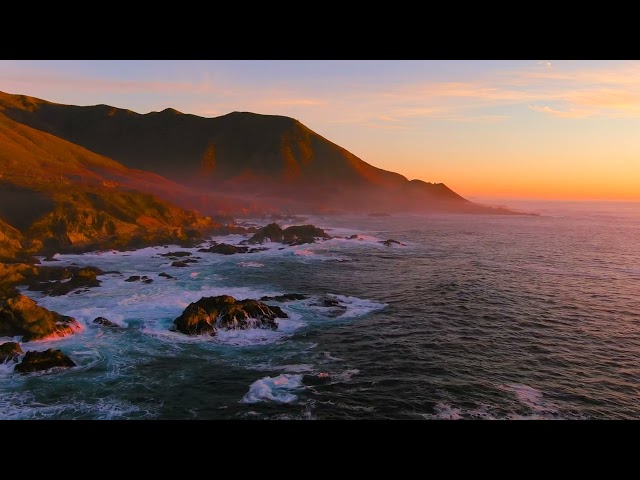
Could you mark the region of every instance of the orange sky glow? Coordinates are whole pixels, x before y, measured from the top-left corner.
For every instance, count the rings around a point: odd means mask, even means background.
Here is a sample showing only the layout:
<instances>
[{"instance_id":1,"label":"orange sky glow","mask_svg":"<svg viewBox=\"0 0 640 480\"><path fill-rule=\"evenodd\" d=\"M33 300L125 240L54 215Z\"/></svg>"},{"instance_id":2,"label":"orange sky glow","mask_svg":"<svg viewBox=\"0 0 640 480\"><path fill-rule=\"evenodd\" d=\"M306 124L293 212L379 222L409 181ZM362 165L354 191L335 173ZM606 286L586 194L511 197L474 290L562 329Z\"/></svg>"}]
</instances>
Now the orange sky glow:
<instances>
[{"instance_id":1,"label":"orange sky glow","mask_svg":"<svg viewBox=\"0 0 640 480\"><path fill-rule=\"evenodd\" d=\"M463 196L486 196L515 198L640 200L640 61L578 61L526 60L512 61L0 61L0 90L10 93L21 93L61 103L85 105L108 104L144 113L172 107L186 113L212 117L238 110L291 116L375 166L431 182L442 182Z\"/></svg>"}]
</instances>

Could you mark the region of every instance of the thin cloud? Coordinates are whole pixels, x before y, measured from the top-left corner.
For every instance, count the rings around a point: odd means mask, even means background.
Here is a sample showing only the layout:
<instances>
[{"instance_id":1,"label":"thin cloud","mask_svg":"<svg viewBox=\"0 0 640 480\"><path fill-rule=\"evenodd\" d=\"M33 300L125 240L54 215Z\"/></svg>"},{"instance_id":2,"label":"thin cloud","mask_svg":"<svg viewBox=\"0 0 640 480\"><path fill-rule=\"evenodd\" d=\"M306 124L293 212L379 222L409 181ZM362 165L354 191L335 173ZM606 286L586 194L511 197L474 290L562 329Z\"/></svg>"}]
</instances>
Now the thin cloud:
<instances>
[{"instance_id":1,"label":"thin cloud","mask_svg":"<svg viewBox=\"0 0 640 480\"><path fill-rule=\"evenodd\" d=\"M263 102L265 105L278 106L317 106L326 105L325 101L315 99L307 98L280 98L276 99L268 99Z\"/></svg>"},{"instance_id":2,"label":"thin cloud","mask_svg":"<svg viewBox=\"0 0 640 480\"><path fill-rule=\"evenodd\" d=\"M41 85L49 87L62 87L66 89L92 92L115 93L192 93L196 92L200 93L215 92L218 90L212 85L207 83L152 81L110 80L90 78L77 78L53 75L20 75L0 73L0 81L11 84L24 85Z\"/></svg>"},{"instance_id":3,"label":"thin cloud","mask_svg":"<svg viewBox=\"0 0 640 480\"><path fill-rule=\"evenodd\" d=\"M294 116L301 119L321 119L325 122L373 125L377 128L411 128L423 119L471 123L486 123L508 121L516 108L567 119L592 117L597 118L640 117L640 62L619 62L596 66L574 62L542 60L525 67L488 73L469 81L433 81L379 85L375 83L360 84L345 82L338 93L333 89L318 91L301 85L289 84L267 85L260 89L251 89L219 80L215 82L206 77L190 81L162 81L79 78L56 74L50 71L0 70L0 90L28 94L38 85L43 96L48 92L56 91L92 93L180 95L191 109L176 105L180 110L208 115L217 115L236 110Z\"/></svg>"},{"instance_id":4,"label":"thin cloud","mask_svg":"<svg viewBox=\"0 0 640 480\"><path fill-rule=\"evenodd\" d=\"M529 105L529 108L534 111L547 114L559 118L585 118L591 115L588 111L573 110L568 110L566 111L558 110L548 106L538 105Z\"/></svg>"}]
</instances>

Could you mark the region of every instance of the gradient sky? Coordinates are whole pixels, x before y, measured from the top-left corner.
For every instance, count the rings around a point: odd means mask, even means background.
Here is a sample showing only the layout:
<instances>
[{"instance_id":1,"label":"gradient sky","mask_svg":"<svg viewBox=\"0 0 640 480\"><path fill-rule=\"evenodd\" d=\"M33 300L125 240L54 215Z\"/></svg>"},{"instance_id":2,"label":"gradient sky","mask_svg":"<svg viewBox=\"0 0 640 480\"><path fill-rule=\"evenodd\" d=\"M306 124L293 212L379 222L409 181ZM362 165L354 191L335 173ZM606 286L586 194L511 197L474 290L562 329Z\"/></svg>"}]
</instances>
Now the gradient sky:
<instances>
[{"instance_id":1,"label":"gradient sky","mask_svg":"<svg viewBox=\"0 0 640 480\"><path fill-rule=\"evenodd\" d=\"M640 200L640 61L565 61L543 60L511 61L126 61L0 61L0 91L25 94L60 103L85 105L108 104L142 113L173 107L185 113L212 117L239 110L290 116L373 165L426 181L442 182L466 197L556 198Z\"/></svg>"}]
</instances>

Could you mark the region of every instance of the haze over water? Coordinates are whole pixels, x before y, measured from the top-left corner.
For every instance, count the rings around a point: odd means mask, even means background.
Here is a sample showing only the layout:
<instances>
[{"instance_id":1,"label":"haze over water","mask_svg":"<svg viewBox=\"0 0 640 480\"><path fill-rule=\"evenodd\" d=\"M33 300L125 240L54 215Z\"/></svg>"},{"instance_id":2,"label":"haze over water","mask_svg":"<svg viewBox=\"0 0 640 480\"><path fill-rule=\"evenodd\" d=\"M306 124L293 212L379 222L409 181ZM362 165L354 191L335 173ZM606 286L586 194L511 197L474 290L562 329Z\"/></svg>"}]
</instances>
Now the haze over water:
<instances>
[{"instance_id":1,"label":"haze over water","mask_svg":"<svg viewBox=\"0 0 640 480\"><path fill-rule=\"evenodd\" d=\"M83 293L51 298L28 292L40 305L77 318L85 327L82 333L51 342L23 343L23 349L61 348L80 364L68 370L24 376L13 374L11 363L0 366L0 418L235 418L369 419L480 418L622 419L639 417L640 335L640 254L636 246L640 233L640 203L605 202L505 202L508 206L541 213L537 216L444 215L375 217L308 217L309 222L342 237L357 234L365 240L338 239L279 250L275 244L264 252L226 256L202 253L200 263L172 270L161 246L132 252L59 256L60 264L79 263L122 272L104 276L102 286ZM172 322L189 303L207 295L229 294L240 299L295 292L309 295L306 300L280 304L292 317L281 321L278 331L221 332L218 337L189 337L169 331ZM120 323L125 329L103 329L90 324L99 315ZM128 275L148 275L155 279L151 285L125 283ZM323 299L337 300L344 308L340 311L322 306ZM407 245L387 247L377 242L391 238ZM156 277L164 270L179 278L174 281ZM230 236L235 243L243 237Z\"/></svg>"}]
</instances>

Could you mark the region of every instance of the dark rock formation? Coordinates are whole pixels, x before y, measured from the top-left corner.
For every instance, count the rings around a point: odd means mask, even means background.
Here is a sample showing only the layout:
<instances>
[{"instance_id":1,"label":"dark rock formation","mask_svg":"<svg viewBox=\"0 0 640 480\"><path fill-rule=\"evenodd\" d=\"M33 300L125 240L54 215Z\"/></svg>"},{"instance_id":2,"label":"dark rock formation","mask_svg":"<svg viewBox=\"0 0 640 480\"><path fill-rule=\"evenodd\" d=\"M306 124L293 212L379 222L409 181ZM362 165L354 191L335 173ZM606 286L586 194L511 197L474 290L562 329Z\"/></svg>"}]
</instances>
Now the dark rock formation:
<instances>
[{"instance_id":1,"label":"dark rock formation","mask_svg":"<svg viewBox=\"0 0 640 480\"><path fill-rule=\"evenodd\" d=\"M310 243L314 243L317 237L328 239L332 238L323 229L310 225L302 225L298 226L293 226L286 228L283 232L283 243L291 245L298 245Z\"/></svg>"},{"instance_id":2,"label":"dark rock formation","mask_svg":"<svg viewBox=\"0 0 640 480\"><path fill-rule=\"evenodd\" d=\"M125 279L125 282L133 282L138 281L142 278L139 276L135 275L133 276L128 277L130 278Z\"/></svg>"},{"instance_id":3,"label":"dark rock formation","mask_svg":"<svg viewBox=\"0 0 640 480\"><path fill-rule=\"evenodd\" d=\"M119 328L121 327L117 324L109 320L104 317L98 317L92 321L94 322L92 323L101 325L105 327L112 328Z\"/></svg>"},{"instance_id":4,"label":"dark rock formation","mask_svg":"<svg viewBox=\"0 0 640 480\"><path fill-rule=\"evenodd\" d=\"M39 306L31 299L23 295L17 295L0 301L0 336L23 336L23 341L38 340L53 337L61 337L78 332L82 328L74 318L62 315Z\"/></svg>"},{"instance_id":5,"label":"dark rock formation","mask_svg":"<svg viewBox=\"0 0 640 480\"><path fill-rule=\"evenodd\" d=\"M322 229L311 225L305 225L291 226L283 230L277 223L272 223L261 229L247 241L250 244L262 244L267 238L272 242L279 242L291 245L299 245L307 243L314 243L317 237L328 239L332 237Z\"/></svg>"},{"instance_id":6,"label":"dark rock formation","mask_svg":"<svg viewBox=\"0 0 640 480\"><path fill-rule=\"evenodd\" d=\"M193 255L189 252L181 251L177 252L167 252L169 253L160 254L160 256L165 257L187 257Z\"/></svg>"},{"instance_id":7,"label":"dark rock formation","mask_svg":"<svg viewBox=\"0 0 640 480\"><path fill-rule=\"evenodd\" d=\"M277 329L276 318L289 318L280 308L269 306L256 300L248 299L239 301L232 297L223 295L214 297L203 297L198 301L189 305L180 316L174 320L175 330L190 335L206 334L215 335L218 329L247 329L252 328Z\"/></svg>"},{"instance_id":8,"label":"dark rock formation","mask_svg":"<svg viewBox=\"0 0 640 480\"><path fill-rule=\"evenodd\" d=\"M278 306L271 305L267 307L278 317L276 318L288 318L288 315Z\"/></svg>"},{"instance_id":9,"label":"dark rock formation","mask_svg":"<svg viewBox=\"0 0 640 480\"><path fill-rule=\"evenodd\" d=\"M4 363L10 360L16 362L19 355L23 353L19 343L15 342L7 342L0 345L0 363Z\"/></svg>"},{"instance_id":10,"label":"dark rock formation","mask_svg":"<svg viewBox=\"0 0 640 480\"><path fill-rule=\"evenodd\" d=\"M177 278L171 275L164 272L163 272L158 275L161 277L163 277L169 279L177 279Z\"/></svg>"},{"instance_id":11,"label":"dark rock formation","mask_svg":"<svg viewBox=\"0 0 640 480\"><path fill-rule=\"evenodd\" d=\"M260 298L260 301L267 301L286 302L298 300L303 300L307 298L304 294L292 293L291 294L287 294L276 296L264 296Z\"/></svg>"},{"instance_id":12,"label":"dark rock formation","mask_svg":"<svg viewBox=\"0 0 640 480\"><path fill-rule=\"evenodd\" d=\"M44 351L28 351L22 361L15 367L15 371L22 373L26 373L51 369L57 367L67 368L77 365L71 359L60 350L54 350L50 348Z\"/></svg>"},{"instance_id":13,"label":"dark rock formation","mask_svg":"<svg viewBox=\"0 0 640 480\"><path fill-rule=\"evenodd\" d=\"M42 261L49 262L55 262L60 261L52 256L48 256Z\"/></svg>"},{"instance_id":14,"label":"dark rock formation","mask_svg":"<svg viewBox=\"0 0 640 480\"><path fill-rule=\"evenodd\" d=\"M253 244L262 244L267 238L272 242L282 242L284 237L282 228L276 223L272 223L258 230L248 241L248 243Z\"/></svg>"},{"instance_id":15,"label":"dark rock formation","mask_svg":"<svg viewBox=\"0 0 640 480\"><path fill-rule=\"evenodd\" d=\"M406 245L398 241L391 239L389 239L384 241L380 241L378 242L388 247L392 246L394 244L402 246L406 246Z\"/></svg>"},{"instance_id":16,"label":"dark rock formation","mask_svg":"<svg viewBox=\"0 0 640 480\"><path fill-rule=\"evenodd\" d=\"M320 298L317 302L310 304L313 306L322 307L328 309L328 316L333 317L337 317L345 313L348 308L336 299L328 297Z\"/></svg>"},{"instance_id":17,"label":"dark rock formation","mask_svg":"<svg viewBox=\"0 0 640 480\"><path fill-rule=\"evenodd\" d=\"M216 254L230 255L240 253L246 253L249 251L249 247L240 246L236 246L224 243L220 243L222 244L215 245L208 248L203 248L198 250L199 252L218 253Z\"/></svg>"},{"instance_id":18,"label":"dark rock formation","mask_svg":"<svg viewBox=\"0 0 640 480\"><path fill-rule=\"evenodd\" d=\"M182 267L187 267L188 265L187 263L180 261L174 261L171 265L171 266L175 267L184 268Z\"/></svg>"},{"instance_id":19,"label":"dark rock formation","mask_svg":"<svg viewBox=\"0 0 640 480\"><path fill-rule=\"evenodd\" d=\"M354 234L348 237L345 238L348 240L359 239L359 236L356 234Z\"/></svg>"},{"instance_id":20,"label":"dark rock formation","mask_svg":"<svg viewBox=\"0 0 640 480\"><path fill-rule=\"evenodd\" d=\"M15 264L6 264L0 263L0 297L8 297L17 295L19 293L15 286L16 285L25 283L27 279L35 276L38 270L36 266L21 263Z\"/></svg>"},{"instance_id":21,"label":"dark rock formation","mask_svg":"<svg viewBox=\"0 0 640 480\"><path fill-rule=\"evenodd\" d=\"M65 295L77 289L84 288L92 288L100 286L100 282L96 277L105 273L97 267L70 267L38 267L36 275L28 280L28 290L33 291L40 291L51 296L58 296Z\"/></svg>"}]
</instances>

